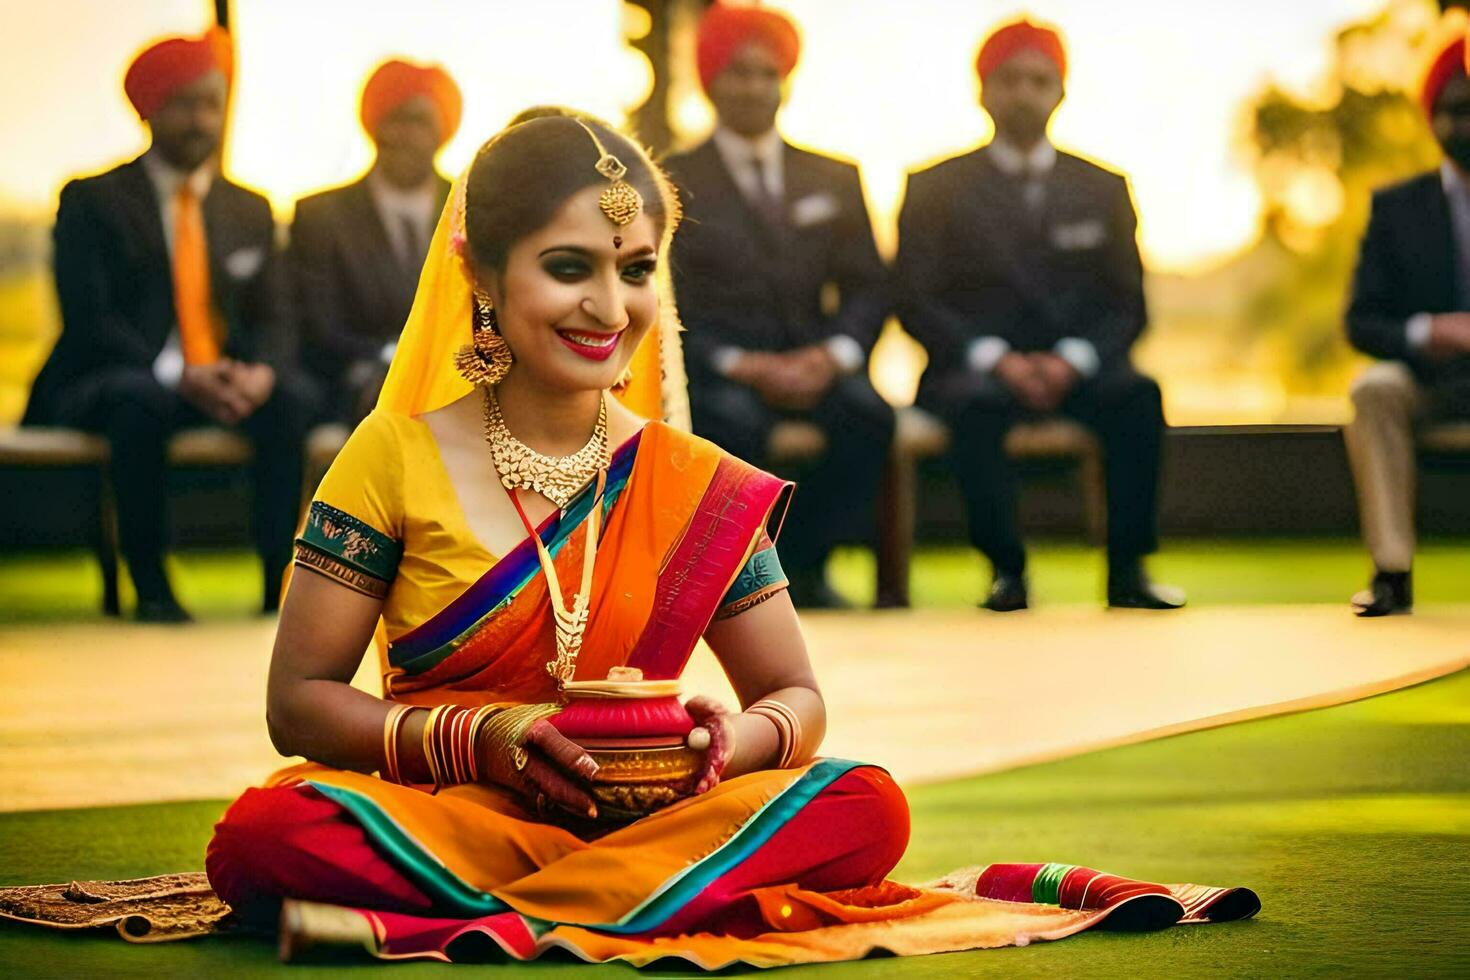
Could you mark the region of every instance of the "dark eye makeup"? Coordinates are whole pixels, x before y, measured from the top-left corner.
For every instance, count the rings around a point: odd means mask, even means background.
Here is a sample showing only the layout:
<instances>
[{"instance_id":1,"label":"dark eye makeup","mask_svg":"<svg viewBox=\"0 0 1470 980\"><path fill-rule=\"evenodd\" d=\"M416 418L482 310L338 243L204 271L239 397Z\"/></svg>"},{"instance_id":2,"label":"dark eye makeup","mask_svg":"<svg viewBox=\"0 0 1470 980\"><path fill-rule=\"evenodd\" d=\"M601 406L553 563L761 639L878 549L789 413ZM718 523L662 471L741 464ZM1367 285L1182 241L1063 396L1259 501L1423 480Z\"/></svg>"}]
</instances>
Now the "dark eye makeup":
<instances>
[{"instance_id":1,"label":"dark eye makeup","mask_svg":"<svg viewBox=\"0 0 1470 980\"><path fill-rule=\"evenodd\" d=\"M576 282L592 274L593 263L582 251L558 250L543 253L541 257L542 268L549 275L561 282ZM628 262L619 273L626 282L641 283L651 278L657 267L656 257L649 255Z\"/></svg>"}]
</instances>

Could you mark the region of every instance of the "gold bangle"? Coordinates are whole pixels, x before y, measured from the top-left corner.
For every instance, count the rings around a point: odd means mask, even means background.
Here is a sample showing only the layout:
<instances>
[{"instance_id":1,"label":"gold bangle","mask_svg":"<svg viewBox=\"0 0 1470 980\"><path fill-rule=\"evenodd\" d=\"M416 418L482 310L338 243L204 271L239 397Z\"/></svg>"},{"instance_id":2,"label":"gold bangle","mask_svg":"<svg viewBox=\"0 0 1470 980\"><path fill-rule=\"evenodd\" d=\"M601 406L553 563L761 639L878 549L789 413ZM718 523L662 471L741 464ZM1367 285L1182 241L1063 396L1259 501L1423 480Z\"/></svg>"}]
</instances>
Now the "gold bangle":
<instances>
[{"instance_id":1,"label":"gold bangle","mask_svg":"<svg viewBox=\"0 0 1470 980\"><path fill-rule=\"evenodd\" d=\"M471 781L479 781L480 775L480 741L484 733L484 727L493 716L501 711L506 706L498 704L484 705L474 713L470 722L471 735L469 742L471 748L470 775Z\"/></svg>"},{"instance_id":2,"label":"gold bangle","mask_svg":"<svg viewBox=\"0 0 1470 980\"><path fill-rule=\"evenodd\" d=\"M430 773L431 779L436 791L444 786L443 776L438 767L433 745L436 723L448 705L439 705L430 709L423 731L422 746L426 763Z\"/></svg>"},{"instance_id":3,"label":"gold bangle","mask_svg":"<svg viewBox=\"0 0 1470 980\"><path fill-rule=\"evenodd\" d=\"M780 737L781 749L777 766L783 769L792 767L798 759L802 757L804 751L800 716L789 706L775 698L764 698L750 706L748 711L768 717L776 725Z\"/></svg>"},{"instance_id":4,"label":"gold bangle","mask_svg":"<svg viewBox=\"0 0 1470 980\"><path fill-rule=\"evenodd\" d=\"M404 721L408 713L416 706L398 703L393 705L385 717L384 730L384 766L381 774L384 779L395 784L403 784L399 767L397 741Z\"/></svg>"}]
</instances>

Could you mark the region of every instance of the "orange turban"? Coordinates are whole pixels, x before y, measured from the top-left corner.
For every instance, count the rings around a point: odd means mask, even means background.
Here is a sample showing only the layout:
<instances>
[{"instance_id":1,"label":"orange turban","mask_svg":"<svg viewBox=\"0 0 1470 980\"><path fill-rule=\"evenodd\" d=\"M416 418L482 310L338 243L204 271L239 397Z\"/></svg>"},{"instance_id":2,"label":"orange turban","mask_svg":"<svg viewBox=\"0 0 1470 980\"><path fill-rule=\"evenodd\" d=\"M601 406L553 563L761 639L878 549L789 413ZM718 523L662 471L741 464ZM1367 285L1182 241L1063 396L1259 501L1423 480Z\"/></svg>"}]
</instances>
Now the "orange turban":
<instances>
[{"instance_id":1,"label":"orange turban","mask_svg":"<svg viewBox=\"0 0 1470 980\"><path fill-rule=\"evenodd\" d=\"M1463 37L1456 40L1443 49L1431 64L1425 77L1421 91L1421 102L1427 115L1433 116L1435 103L1450 80L1466 73L1466 41Z\"/></svg>"},{"instance_id":2,"label":"orange turban","mask_svg":"<svg viewBox=\"0 0 1470 980\"><path fill-rule=\"evenodd\" d=\"M975 67L982 85L995 69L1022 51L1031 50L1040 52L1055 63L1060 77L1065 81L1067 64L1066 52L1060 37L1053 29L1035 24L1024 18L996 29L986 40L978 53Z\"/></svg>"},{"instance_id":3,"label":"orange turban","mask_svg":"<svg viewBox=\"0 0 1470 980\"><path fill-rule=\"evenodd\" d=\"M391 59L378 66L369 78L363 90L360 108L360 119L368 134L374 133L381 120L409 99L420 96L427 96L439 111L443 127L440 134L440 144L447 142L458 128L462 113L462 98L460 90L449 74L439 65L420 65L398 59Z\"/></svg>"},{"instance_id":4,"label":"orange turban","mask_svg":"<svg viewBox=\"0 0 1470 980\"><path fill-rule=\"evenodd\" d=\"M739 50L750 41L762 44L775 56L783 80L792 72L799 58L801 42L795 26L786 16L774 11L758 7L736 7L717 2L707 9L698 24L696 62L701 83L706 90Z\"/></svg>"},{"instance_id":5,"label":"orange turban","mask_svg":"<svg viewBox=\"0 0 1470 980\"><path fill-rule=\"evenodd\" d=\"M174 36L155 42L137 55L127 70L124 80L124 91L140 117L146 120L165 104L177 90L216 70L222 73L228 80L232 73L233 59L229 35L219 27L212 27L199 37Z\"/></svg>"}]
</instances>

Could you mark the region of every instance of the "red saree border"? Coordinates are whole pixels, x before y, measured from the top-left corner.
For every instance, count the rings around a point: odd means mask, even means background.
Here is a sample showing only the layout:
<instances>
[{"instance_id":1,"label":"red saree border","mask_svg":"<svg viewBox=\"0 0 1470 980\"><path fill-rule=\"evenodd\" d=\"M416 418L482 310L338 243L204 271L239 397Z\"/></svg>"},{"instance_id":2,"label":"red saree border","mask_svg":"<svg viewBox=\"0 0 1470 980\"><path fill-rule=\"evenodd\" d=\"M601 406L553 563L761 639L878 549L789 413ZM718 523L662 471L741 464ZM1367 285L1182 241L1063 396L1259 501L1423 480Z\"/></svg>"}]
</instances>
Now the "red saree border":
<instances>
[{"instance_id":1,"label":"red saree border","mask_svg":"<svg viewBox=\"0 0 1470 980\"><path fill-rule=\"evenodd\" d=\"M647 678L678 678L694 648L744 564L754 537L774 521L773 541L779 532L793 484L730 456L723 456L693 515L659 573L651 616L628 658L627 665L641 669Z\"/></svg>"}]
</instances>

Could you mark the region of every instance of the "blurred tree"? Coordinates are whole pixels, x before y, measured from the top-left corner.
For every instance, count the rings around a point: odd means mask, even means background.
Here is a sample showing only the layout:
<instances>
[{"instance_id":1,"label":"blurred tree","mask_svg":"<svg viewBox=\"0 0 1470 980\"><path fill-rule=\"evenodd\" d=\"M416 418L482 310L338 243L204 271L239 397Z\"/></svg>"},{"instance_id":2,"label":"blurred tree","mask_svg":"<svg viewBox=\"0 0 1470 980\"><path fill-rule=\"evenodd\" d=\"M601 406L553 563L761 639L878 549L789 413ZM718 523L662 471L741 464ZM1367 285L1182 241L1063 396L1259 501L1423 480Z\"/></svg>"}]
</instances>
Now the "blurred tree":
<instances>
[{"instance_id":1,"label":"blurred tree","mask_svg":"<svg viewBox=\"0 0 1470 980\"><path fill-rule=\"evenodd\" d=\"M1275 254L1274 273L1260 279L1245 304L1242 328L1253 347L1253 367L1278 372L1289 391L1342 392L1356 362L1343 337L1342 315L1372 190L1436 166L1440 157L1414 92L1427 52L1445 36L1436 5L1426 0L1392 0L1380 15L1342 30L1337 36L1331 76L1322 80L1321 99L1312 100L1269 86L1250 108L1250 139L1254 173L1263 197L1263 237L1256 249Z\"/></svg>"}]
</instances>

